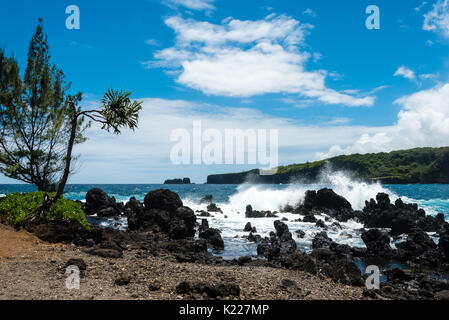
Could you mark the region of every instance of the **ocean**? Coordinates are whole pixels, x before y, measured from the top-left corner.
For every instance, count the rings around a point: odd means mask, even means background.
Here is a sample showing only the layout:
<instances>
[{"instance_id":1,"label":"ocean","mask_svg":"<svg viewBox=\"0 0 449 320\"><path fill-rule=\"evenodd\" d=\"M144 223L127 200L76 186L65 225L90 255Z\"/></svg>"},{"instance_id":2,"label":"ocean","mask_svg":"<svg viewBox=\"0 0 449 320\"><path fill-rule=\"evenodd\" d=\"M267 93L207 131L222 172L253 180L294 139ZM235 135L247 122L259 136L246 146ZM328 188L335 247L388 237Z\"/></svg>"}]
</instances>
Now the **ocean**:
<instances>
[{"instance_id":1,"label":"ocean","mask_svg":"<svg viewBox=\"0 0 449 320\"><path fill-rule=\"evenodd\" d=\"M131 196L142 201L148 192L157 189L166 188L178 193L185 205L195 210L206 210L206 205L200 205L199 200L207 194L213 194L213 201L223 210L223 214L212 214L214 217L208 217L209 225L222 231L222 236L225 243L225 250L213 253L226 259L230 259L240 256L256 254L257 244L249 243L244 237L249 234L243 231L245 224L249 221L257 230L258 234L265 236L274 230L273 222L278 219L287 218L286 222L296 241L299 249L310 252L312 240L316 234L322 230L311 223L293 222L299 216L287 213L278 213L279 218L272 218L250 219L245 218L245 208L250 203L255 210L278 211L280 207L290 204L294 205L303 199L306 190L319 189L325 187L330 187L337 193L345 197L352 205L354 209L363 209L365 200L375 197L378 192L387 192L393 202L400 197L404 202L416 203L430 215L442 213L449 219L449 185L383 185L379 183L370 184L352 180L339 172L330 175L325 183L306 185L299 184L285 185L212 185L202 184L180 185L136 184L73 184L66 187L65 198L84 201L86 193L92 188L100 188L120 202L127 202ZM355 246L364 247L360 230L364 226L352 220L346 223L341 223L342 229L330 229L326 232L335 242ZM91 223L96 223L104 227L112 227L126 230L127 224L126 217L121 218L97 219L93 218L89 219ZM34 191L33 186L16 184L0 185L0 194L6 194L14 192L27 192ZM295 231L300 230L305 232L305 238L297 238ZM393 246L405 238L396 238L392 240ZM324 220L324 216L316 216Z\"/></svg>"}]
</instances>

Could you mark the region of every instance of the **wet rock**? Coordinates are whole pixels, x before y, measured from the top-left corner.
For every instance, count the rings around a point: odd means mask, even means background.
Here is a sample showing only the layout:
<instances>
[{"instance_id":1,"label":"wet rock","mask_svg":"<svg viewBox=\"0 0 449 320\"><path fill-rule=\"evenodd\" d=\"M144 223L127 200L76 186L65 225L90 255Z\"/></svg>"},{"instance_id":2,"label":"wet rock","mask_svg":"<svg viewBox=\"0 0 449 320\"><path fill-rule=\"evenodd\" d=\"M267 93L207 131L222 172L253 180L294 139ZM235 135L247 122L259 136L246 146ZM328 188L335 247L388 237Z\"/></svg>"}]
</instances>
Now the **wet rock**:
<instances>
[{"instance_id":1,"label":"wet rock","mask_svg":"<svg viewBox=\"0 0 449 320\"><path fill-rule=\"evenodd\" d=\"M328 262L328 263L337 260L337 255L332 251L328 248L323 247L319 248L314 248L311 255L318 260Z\"/></svg>"},{"instance_id":2,"label":"wet rock","mask_svg":"<svg viewBox=\"0 0 449 320\"><path fill-rule=\"evenodd\" d=\"M248 218L263 218L267 215L266 214L265 212L255 211L253 210L251 205L247 205L245 213L245 217Z\"/></svg>"},{"instance_id":3,"label":"wet rock","mask_svg":"<svg viewBox=\"0 0 449 320\"><path fill-rule=\"evenodd\" d=\"M330 226L331 229L336 230L342 230L342 226L337 222L333 222Z\"/></svg>"},{"instance_id":4,"label":"wet rock","mask_svg":"<svg viewBox=\"0 0 449 320\"><path fill-rule=\"evenodd\" d=\"M223 250L224 248L224 243L219 230L211 228L208 228L208 229L204 231L199 234L199 237L206 240L208 244L209 244L216 250Z\"/></svg>"},{"instance_id":5,"label":"wet rock","mask_svg":"<svg viewBox=\"0 0 449 320\"><path fill-rule=\"evenodd\" d=\"M414 279L414 276L410 273L398 268L394 268L390 270L385 270L384 273L387 277L388 281L391 283L401 283L410 281Z\"/></svg>"},{"instance_id":6,"label":"wet rock","mask_svg":"<svg viewBox=\"0 0 449 320\"><path fill-rule=\"evenodd\" d=\"M156 193L150 193L145 197L146 201L146 207L154 207L151 209L145 209L144 211L128 213L128 230L154 230L156 227L168 235L173 239L181 239L192 238L195 234L196 217L193 211L189 207L177 206L183 202L177 201L180 197L170 191L166 190L156 190ZM165 205L166 210L154 208L155 207L162 207Z\"/></svg>"},{"instance_id":7,"label":"wet rock","mask_svg":"<svg viewBox=\"0 0 449 320\"><path fill-rule=\"evenodd\" d=\"M296 251L281 261L284 268L295 270L299 270L307 272L312 274L316 274L318 271L318 267L316 261L311 256L304 253L298 252L300 251Z\"/></svg>"},{"instance_id":8,"label":"wet rock","mask_svg":"<svg viewBox=\"0 0 449 320\"><path fill-rule=\"evenodd\" d=\"M363 282L362 275L360 270L354 262L345 259L341 259L331 264L326 264L322 266L323 272L329 277L335 281L345 284L355 286L362 286Z\"/></svg>"},{"instance_id":9,"label":"wet rock","mask_svg":"<svg viewBox=\"0 0 449 320\"><path fill-rule=\"evenodd\" d=\"M389 257L393 254L390 245L390 237L386 234L377 229L371 229L362 233L361 237L365 244L367 248L367 252L369 255L376 256Z\"/></svg>"},{"instance_id":10,"label":"wet rock","mask_svg":"<svg viewBox=\"0 0 449 320\"><path fill-rule=\"evenodd\" d=\"M290 205L286 205L279 211L286 213L293 213L295 209L294 208L294 207Z\"/></svg>"},{"instance_id":11,"label":"wet rock","mask_svg":"<svg viewBox=\"0 0 449 320\"><path fill-rule=\"evenodd\" d=\"M419 228L426 232L436 232L442 230L445 224L444 219L429 216L428 217L423 209L418 209L417 204L406 204L400 199L396 200L394 204L391 203L388 194L380 193L376 196L376 200L372 199L365 202L365 207L362 214L357 217L369 228L390 228L391 230L390 235L395 236L402 234L407 234L414 229Z\"/></svg>"},{"instance_id":12,"label":"wet rock","mask_svg":"<svg viewBox=\"0 0 449 320\"><path fill-rule=\"evenodd\" d=\"M313 203L312 207L317 207L330 209L337 210L347 209L352 210L351 204L343 197L337 194L331 189L324 188L318 191L316 195L313 199Z\"/></svg>"},{"instance_id":13,"label":"wet rock","mask_svg":"<svg viewBox=\"0 0 449 320\"><path fill-rule=\"evenodd\" d=\"M166 211L170 213L175 213L177 209L183 206L182 200L180 198L177 194L169 190L165 189L161 189L152 191L145 196L144 201L145 207L148 209L153 209L162 210Z\"/></svg>"},{"instance_id":14,"label":"wet rock","mask_svg":"<svg viewBox=\"0 0 449 320\"><path fill-rule=\"evenodd\" d=\"M280 220L276 220L275 222L274 220L274 226L276 231L276 235L279 237L280 237L287 232L289 232L289 229L287 225L281 221Z\"/></svg>"},{"instance_id":15,"label":"wet rock","mask_svg":"<svg viewBox=\"0 0 449 320\"><path fill-rule=\"evenodd\" d=\"M199 231L200 233L207 230L208 228L209 230L209 224L207 219L202 219L201 224L199 228Z\"/></svg>"},{"instance_id":16,"label":"wet rock","mask_svg":"<svg viewBox=\"0 0 449 320\"><path fill-rule=\"evenodd\" d=\"M132 212L143 210L144 207L142 203L138 201L135 197L131 197L127 203L126 203L124 208L125 208L126 212L128 210Z\"/></svg>"},{"instance_id":17,"label":"wet rock","mask_svg":"<svg viewBox=\"0 0 449 320\"><path fill-rule=\"evenodd\" d=\"M246 227L242 230L245 232L249 232L256 233L257 231L255 227L252 227L251 223L249 222L244 226Z\"/></svg>"},{"instance_id":18,"label":"wet rock","mask_svg":"<svg viewBox=\"0 0 449 320\"><path fill-rule=\"evenodd\" d=\"M325 233L324 231L317 234L312 241L312 248L316 249L317 248L329 248L330 246L333 242L328 236L326 232Z\"/></svg>"},{"instance_id":19,"label":"wet rock","mask_svg":"<svg viewBox=\"0 0 449 320\"><path fill-rule=\"evenodd\" d=\"M198 212L200 217L211 217L211 214L210 213L203 210L199 211L196 212Z\"/></svg>"},{"instance_id":20,"label":"wet rock","mask_svg":"<svg viewBox=\"0 0 449 320\"><path fill-rule=\"evenodd\" d=\"M442 256L445 261L449 261L449 230L440 235L438 246L438 249Z\"/></svg>"},{"instance_id":21,"label":"wet rock","mask_svg":"<svg viewBox=\"0 0 449 320\"><path fill-rule=\"evenodd\" d=\"M296 230L295 232L297 235L297 237L302 238L304 238L306 234L303 230Z\"/></svg>"},{"instance_id":22,"label":"wet rock","mask_svg":"<svg viewBox=\"0 0 449 320\"><path fill-rule=\"evenodd\" d=\"M257 250L258 255L263 255L270 261L279 257L282 255L286 255L290 254L295 251L297 247L296 243L293 239L292 235L289 231L288 226L280 220L277 220L273 223L277 233L271 232L270 235L270 239L261 239L259 244Z\"/></svg>"},{"instance_id":23,"label":"wet rock","mask_svg":"<svg viewBox=\"0 0 449 320\"><path fill-rule=\"evenodd\" d=\"M211 194L209 194L207 195L201 199L200 200L200 204L208 204L212 203L213 197Z\"/></svg>"},{"instance_id":24,"label":"wet rock","mask_svg":"<svg viewBox=\"0 0 449 320\"><path fill-rule=\"evenodd\" d=\"M317 220L313 214L309 214L307 215L303 218L303 222L310 223L315 223Z\"/></svg>"},{"instance_id":25,"label":"wet rock","mask_svg":"<svg viewBox=\"0 0 449 320\"><path fill-rule=\"evenodd\" d=\"M311 218L312 212L325 212L332 217L340 221L346 222L350 219L354 218L354 213L351 204L343 197L337 194L331 189L326 188L318 191L310 190L306 191L303 203L295 209L295 213L309 217L307 222L316 222L315 218Z\"/></svg>"},{"instance_id":26,"label":"wet rock","mask_svg":"<svg viewBox=\"0 0 449 320\"><path fill-rule=\"evenodd\" d=\"M316 226L325 230L329 229L328 228L324 221L320 219L316 222Z\"/></svg>"},{"instance_id":27,"label":"wet rock","mask_svg":"<svg viewBox=\"0 0 449 320\"><path fill-rule=\"evenodd\" d=\"M93 188L87 192L86 197L86 201L83 205L84 212L88 215L98 214L98 216L109 216L120 215L120 211L117 205L116 201L114 197L110 197L102 190L98 188Z\"/></svg>"},{"instance_id":28,"label":"wet rock","mask_svg":"<svg viewBox=\"0 0 449 320\"><path fill-rule=\"evenodd\" d=\"M207 211L210 212L214 212L223 213L221 209L217 207L218 206L214 203L210 203L207 207Z\"/></svg>"},{"instance_id":29,"label":"wet rock","mask_svg":"<svg viewBox=\"0 0 449 320\"><path fill-rule=\"evenodd\" d=\"M98 216L99 217L110 217L120 215L121 212L115 207L108 207L104 208L101 208L96 211L96 213Z\"/></svg>"},{"instance_id":30,"label":"wet rock","mask_svg":"<svg viewBox=\"0 0 449 320\"><path fill-rule=\"evenodd\" d=\"M248 237L248 241L251 242L257 243L261 241L261 239L262 239L260 235L254 235L251 231Z\"/></svg>"}]
</instances>

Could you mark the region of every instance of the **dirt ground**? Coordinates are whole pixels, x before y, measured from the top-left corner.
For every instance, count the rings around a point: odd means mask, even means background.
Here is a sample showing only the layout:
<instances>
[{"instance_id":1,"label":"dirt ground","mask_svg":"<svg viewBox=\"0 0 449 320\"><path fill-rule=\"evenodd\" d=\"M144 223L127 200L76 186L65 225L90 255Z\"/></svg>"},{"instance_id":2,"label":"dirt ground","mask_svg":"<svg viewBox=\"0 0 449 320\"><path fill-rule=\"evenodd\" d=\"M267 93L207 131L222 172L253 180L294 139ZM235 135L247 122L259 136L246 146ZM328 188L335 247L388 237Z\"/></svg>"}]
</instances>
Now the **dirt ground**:
<instances>
[{"instance_id":1,"label":"dirt ground","mask_svg":"<svg viewBox=\"0 0 449 320\"><path fill-rule=\"evenodd\" d=\"M69 245L45 243L26 231L18 231L0 224L0 300L21 299L144 299L159 300L186 299L202 299L207 297L176 294L176 286L183 281L191 281L217 284L222 283L235 283L241 287L240 297L233 298L246 300L257 299L287 299L292 300L329 299L344 300L363 299L362 289L338 284L330 280L311 275L304 272L261 267L216 266L186 263L178 263L171 255L152 256L141 250L129 250L124 252L123 258L103 258L85 253L82 248ZM67 290L66 281L69 276L66 272L67 260L74 259L83 259L88 268L81 273L79 289ZM118 285L115 280L123 278L130 280Z\"/></svg>"}]
</instances>

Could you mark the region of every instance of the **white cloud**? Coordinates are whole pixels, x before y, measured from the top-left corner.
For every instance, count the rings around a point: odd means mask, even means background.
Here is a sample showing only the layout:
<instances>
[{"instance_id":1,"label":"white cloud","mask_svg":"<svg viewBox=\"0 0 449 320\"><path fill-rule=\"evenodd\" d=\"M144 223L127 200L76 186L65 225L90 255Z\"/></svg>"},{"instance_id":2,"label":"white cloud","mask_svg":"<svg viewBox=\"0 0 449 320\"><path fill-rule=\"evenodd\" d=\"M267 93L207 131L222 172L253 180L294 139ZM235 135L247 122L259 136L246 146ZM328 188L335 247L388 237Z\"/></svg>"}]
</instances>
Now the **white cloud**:
<instances>
[{"instance_id":1,"label":"white cloud","mask_svg":"<svg viewBox=\"0 0 449 320\"><path fill-rule=\"evenodd\" d=\"M185 7L192 10L211 10L215 9L214 4L213 6L214 0L164 0L167 5L176 7L181 6Z\"/></svg>"},{"instance_id":2,"label":"white cloud","mask_svg":"<svg viewBox=\"0 0 449 320\"><path fill-rule=\"evenodd\" d=\"M421 9L427 5L427 2L423 2L418 6L413 9L417 12L421 11Z\"/></svg>"},{"instance_id":3,"label":"white cloud","mask_svg":"<svg viewBox=\"0 0 449 320\"><path fill-rule=\"evenodd\" d=\"M160 44L158 40L154 39L149 39L144 42L148 45L153 46L159 46Z\"/></svg>"},{"instance_id":4,"label":"white cloud","mask_svg":"<svg viewBox=\"0 0 449 320\"><path fill-rule=\"evenodd\" d=\"M176 32L176 45L159 51L154 55L155 59L142 63L147 67L166 67L179 69L178 83L201 91L206 94L227 96L248 97L270 93L294 93L329 104L341 104L349 106L373 106L376 97L366 96L352 96L327 87L325 83L327 71L307 71L305 65L312 55L300 50L306 35L313 26L306 24L302 24L293 18L271 14L263 20L245 21L229 18L224 20L221 25L176 17L170 17L165 20L166 24Z\"/></svg>"},{"instance_id":5,"label":"white cloud","mask_svg":"<svg viewBox=\"0 0 449 320\"><path fill-rule=\"evenodd\" d=\"M412 80L416 80L416 76L414 71L409 68L405 66L400 66L396 71L394 74L394 76L401 76L407 79Z\"/></svg>"},{"instance_id":6,"label":"white cloud","mask_svg":"<svg viewBox=\"0 0 449 320\"><path fill-rule=\"evenodd\" d=\"M312 9L308 8L304 10L303 13L304 15L308 15L314 17L318 16L317 15Z\"/></svg>"},{"instance_id":7,"label":"white cloud","mask_svg":"<svg viewBox=\"0 0 449 320\"><path fill-rule=\"evenodd\" d=\"M441 32L443 36L449 38L449 0L439 0L433 5L433 9L424 15L424 19L423 30L432 31L436 31Z\"/></svg>"},{"instance_id":8,"label":"white cloud","mask_svg":"<svg viewBox=\"0 0 449 320\"><path fill-rule=\"evenodd\" d=\"M316 125L304 125L292 119L272 116L251 108L243 108L221 107L182 100L172 100L148 98L144 100L143 109L140 115L139 127L135 132L125 131L118 137L93 126L86 135L90 138L86 143L76 146L75 153L81 153L81 167L77 174L73 176L71 183L148 183L161 182L168 178L188 176L198 182L204 182L207 174L240 171L256 167L225 165L220 167L203 165L181 166L173 165L170 160L170 150L176 144L168 139L173 129L183 128L192 133L192 121L202 120L203 131L210 128L217 129L223 133L225 129L279 129L279 163L286 164L310 160L317 151L325 150L338 143L348 144L365 132L375 133L384 129L358 126L346 126L341 119L339 123Z\"/></svg>"},{"instance_id":9,"label":"white cloud","mask_svg":"<svg viewBox=\"0 0 449 320\"><path fill-rule=\"evenodd\" d=\"M423 80L434 79L438 78L438 74L421 74L420 73L419 78Z\"/></svg>"},{"instance_id":10,"label":"white cloud","mask_svg":"<svg viewBox=\"0 0 449 320\"><path fill-rule=\"evenodd\" d=\"M326 122L326 124L333 125L341 125L349 123L351 120L352 119L342 117L338 117Z\"/></svg>"},{"instance_id":11,"label":"white cloud","mask_svg":"<svg viewBox=\"0 0 449 320\"><path fill-rule=\"evenodd\" d=\"M449 137L449 83L427 90L420 91L408 96L402 97L394 102L403 107L399 113L397 123L375 134L366 133L360 136L356 142L346 147L341 147L341 144L333 146L327 153L317 153L318 158L325 158L341 154L364 153L388 151L418 147L439 147L448 145Z\"/></svg>"}]
</instances>

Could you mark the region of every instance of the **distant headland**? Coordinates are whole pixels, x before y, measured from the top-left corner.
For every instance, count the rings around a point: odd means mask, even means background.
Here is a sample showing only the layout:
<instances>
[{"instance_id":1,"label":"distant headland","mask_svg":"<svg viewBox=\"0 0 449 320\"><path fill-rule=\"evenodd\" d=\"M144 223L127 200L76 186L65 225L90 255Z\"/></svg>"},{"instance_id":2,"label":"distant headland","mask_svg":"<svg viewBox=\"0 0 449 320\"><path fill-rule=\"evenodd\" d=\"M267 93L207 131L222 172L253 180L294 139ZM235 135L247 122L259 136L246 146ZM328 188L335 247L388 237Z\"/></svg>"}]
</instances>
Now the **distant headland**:
<instances>
[{"instance_id":1,"label":"distant headland","mask_svg":"<svg viewBox=\"0 0 449 320\"><path fill-rule=\"evenodd\" d=\"M354 178L366 181L377 181L387 184L442 184L449 183L449 147L439 148L419 148L382 153L362 154L344 155L318 161L278 167L275 175L259 175L259 169L238 173L208 175L207 184L241 184L247 182L265 184L284 184L297 182L304 183L315 183L326 165L330 165L333 170L342 170L351 173Z\"/></svg>"}]
</instances>

